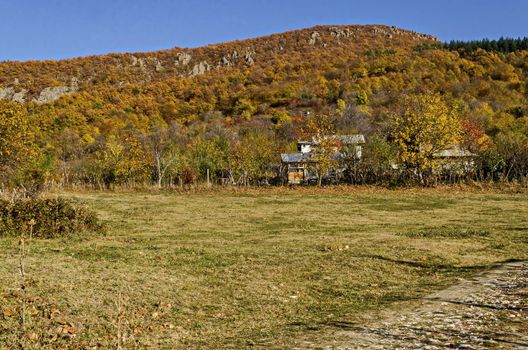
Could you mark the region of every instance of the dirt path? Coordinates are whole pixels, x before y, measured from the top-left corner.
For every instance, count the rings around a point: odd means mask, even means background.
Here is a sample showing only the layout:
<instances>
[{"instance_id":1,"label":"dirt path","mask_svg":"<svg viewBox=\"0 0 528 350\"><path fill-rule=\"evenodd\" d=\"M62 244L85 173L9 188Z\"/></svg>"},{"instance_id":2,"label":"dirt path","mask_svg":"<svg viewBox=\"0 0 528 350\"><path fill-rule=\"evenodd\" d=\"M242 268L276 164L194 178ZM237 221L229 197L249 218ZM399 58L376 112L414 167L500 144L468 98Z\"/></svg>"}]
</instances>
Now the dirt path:
<instances>
[{"instance_id":1,"label":"dirt path","mask_svg":"<svg viewBox=\"0 0 528 350\"><path fill-rule=\"evenodd\" d=\"M469 280L464 280L455 285L423 299L413 308L403 311L385 311L381 316L364 326L337 332L332 336L333 340L323 345L306 342L300 347L326 349L443 349L447 348L470 349L528 349L528 263L517 262L503 265Z\"/></svg>"}]
</instances>

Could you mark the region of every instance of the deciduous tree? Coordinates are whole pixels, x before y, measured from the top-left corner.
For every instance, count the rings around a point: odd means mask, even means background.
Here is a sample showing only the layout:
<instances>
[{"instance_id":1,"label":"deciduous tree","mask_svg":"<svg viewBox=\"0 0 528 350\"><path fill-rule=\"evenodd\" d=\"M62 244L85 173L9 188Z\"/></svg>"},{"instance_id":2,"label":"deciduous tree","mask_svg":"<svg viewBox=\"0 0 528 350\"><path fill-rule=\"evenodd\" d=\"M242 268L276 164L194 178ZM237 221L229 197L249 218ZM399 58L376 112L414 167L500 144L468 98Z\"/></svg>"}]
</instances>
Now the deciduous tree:
<instances>
[{"instance_id":1,"label":"deciduous tree","mask_svg":"<svg viewBox=\"0 0 528 350\"><path fill-rule=\"evenodd\" d=\"M158 126L142 137L145 142L152 159L152 165L154 169L154 175L156 184L160 189L162 186L162 182L166 174L171 171L177 173L181 170L183 163L182 159L183 157L181 150L178 143L178 139L181 135L177 124L173 124L169 127L163 126Z\"/></svg>"},{"instance_id":2,"label":"deciduous tree","mask_svg":"<svg viewBox=\"0 0 528 350\"><path fill-rule=\"evenodd\" d=\"M316 116L309 118L301 133L304 138L311 139L315 143L311 152L311 159L313 163L312 167L318 178L318 185L321 186L323 178L330 170L338 166L338 162L335 157L341 146L335 135L335 128L329 117L326 115L316 115Z\"/></svg>"},{"instance_id":3,"label":"deciduous tree","mask_svg":"<svg viewBox=\"0 0 528 350\"><path fill-rule=\"evenodd\" d=\"M33 163L38 154L38 151L35 142L35 133L27 115L23 107L19 104L2 100L0 100L0 174L4 174L0 180L4 182L15 173L22 170L24 166Z\"/></svg>"},{"instance_id":4,"label":"deciduous tree","mask_svg":"<svg viewBox=\"0 0 528 350\"><path fill-rule=\"evenodd\" d=\"M389 125L390 129L390 136L396 147L399 163L407 169L414 171L421 177L424 170L433 167L435 163L435 153L445 150L454 145L458 144L460 133L460 121L455 109L448 105L438 94L422 94L422 95L407 97L402 100L397 112L390 115Z\"/></svg>"}]
</instances>

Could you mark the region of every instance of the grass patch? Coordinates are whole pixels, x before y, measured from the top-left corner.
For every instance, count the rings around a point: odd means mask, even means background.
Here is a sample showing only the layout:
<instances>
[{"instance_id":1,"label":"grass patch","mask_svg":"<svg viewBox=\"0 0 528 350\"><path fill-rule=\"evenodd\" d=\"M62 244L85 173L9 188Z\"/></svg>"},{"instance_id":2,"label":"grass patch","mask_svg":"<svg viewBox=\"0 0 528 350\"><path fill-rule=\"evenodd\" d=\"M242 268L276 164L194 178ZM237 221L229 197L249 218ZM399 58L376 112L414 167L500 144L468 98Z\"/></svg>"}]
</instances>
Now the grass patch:
<instances>
[{"instance_id":1,"label":"grass patch","mask_svg":"<svg viewBox=\"0 0 528 350\"><path fill-rule=\"evenodd\" d=\"M311 189L286 189L191 193L65 193L67 197L82 200L107 224L107 233L83 239L34 240L26 264L32 283L28 292L42 300L42 305L57 305L62 321L75 326L75 336L61 336L53 343L54 332L61 324L53 324L49 333L35 340L27 347L116 348L118 323L127 337L123 348L247 348L253 346L267 348L298 348L308 332L316 338L331 329L361 325L363 317L389 306L396 307L403 301L408 302L455 282L457 278L467 276L510 259L528 259L527 223L528 199L524 194L445 192L437 189L415 191ZM0 307L15 309L18 268L18 247L16 238L2 237L0 243ZM15 320L0 318L0 347L11 344Z\"/></svg>"}]
</instances>

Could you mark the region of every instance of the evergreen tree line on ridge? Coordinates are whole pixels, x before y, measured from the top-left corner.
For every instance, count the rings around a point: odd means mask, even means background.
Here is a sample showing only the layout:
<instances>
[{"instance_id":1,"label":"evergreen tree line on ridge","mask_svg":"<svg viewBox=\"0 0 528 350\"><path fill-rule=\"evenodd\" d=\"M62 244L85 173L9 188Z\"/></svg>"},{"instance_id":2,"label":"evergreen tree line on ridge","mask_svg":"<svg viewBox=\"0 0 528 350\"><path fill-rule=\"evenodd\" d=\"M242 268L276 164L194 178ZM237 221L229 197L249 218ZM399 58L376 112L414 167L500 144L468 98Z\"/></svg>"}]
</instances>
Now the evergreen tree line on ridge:
<instances>
[{"instance_id":1,"label":"evergreen tree line on ridge","mask_svg":"<svg viewBox=\"0 0 528 350\"><path fill-rule=\"evenodd\" d=\"M444 47L450 50L464 50L470 52L474 51L478 49L482 49L488 51L492 51L496 52L507 53L525 50L528 50L528 37L520 38L506 38L502 37L497 40L491 40L486 38L481 40L473 40L467 41L453 40L444 44Z\"/></svg>"}]
</instances>

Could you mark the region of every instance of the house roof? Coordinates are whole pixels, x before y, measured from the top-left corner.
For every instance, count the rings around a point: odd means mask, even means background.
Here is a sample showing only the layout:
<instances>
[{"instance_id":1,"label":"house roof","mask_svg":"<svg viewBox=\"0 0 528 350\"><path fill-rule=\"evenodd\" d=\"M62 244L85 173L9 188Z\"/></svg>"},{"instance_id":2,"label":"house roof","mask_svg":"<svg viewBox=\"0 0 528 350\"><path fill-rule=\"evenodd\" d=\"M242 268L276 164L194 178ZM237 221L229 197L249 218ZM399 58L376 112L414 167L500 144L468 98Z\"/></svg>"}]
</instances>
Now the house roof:
<instances>
[{"instance_id":1,"label":"house roof","mask_svg":"<svg viewBox=\"0 0 528 350\"><path fill-rule=\"evenodd\" d=\"M344 144L363 144L365 143L365 139L364 135L360 134L357 134L353 135L342 135L338 136L339 140Z\"/></svg>"},{"instance_id":2,"label":"house roof","mask_svg":"<svg viewBox=\"0 0 528 350\"><path fill-rule=\"evenodd\" d=\"M311 161L311 158L309 153L282 153L281 155L281 159L283 163L299 163Z\"/></svg>"},{"instance_id":3,"label":"house roof","mask_svg":"<svg viewBox=\"0 0 528 350\"><path fill-rule=\"evenodd\" d=\"M284 163L303 163L314 162L314 161L311 156L311 153L281 153L281 161ZM339 152L335 153L329 156L336 160L343 160L344 156Z\"/></svg>"},{"instance_id":4,"label":"house roof","mask_svg":"<svg viewBox=\"0 0 528 350\"><path fill-rule=\"evenodd\" d=\"M359 144L363 144L365 143L365 139L364 135L360 134L355 134L351 135L343 135L327 136L336 139L340 142L345 145ZM314 137L312 140L311 144L318 144L319 140Z\"/></svg>"},{"instance_id":5,"label":"house roof","mask_svg":"<svg viewBox=\"0 0 528 350\"><path fill-rule=\"evenodd\" d=\"M467 157L471 157L475 156L475 154L463 148L457 147L453 148L437 152L436 151L433 155L434 157L443 158L450 158Z\"/></svg>"}]
</instances>

